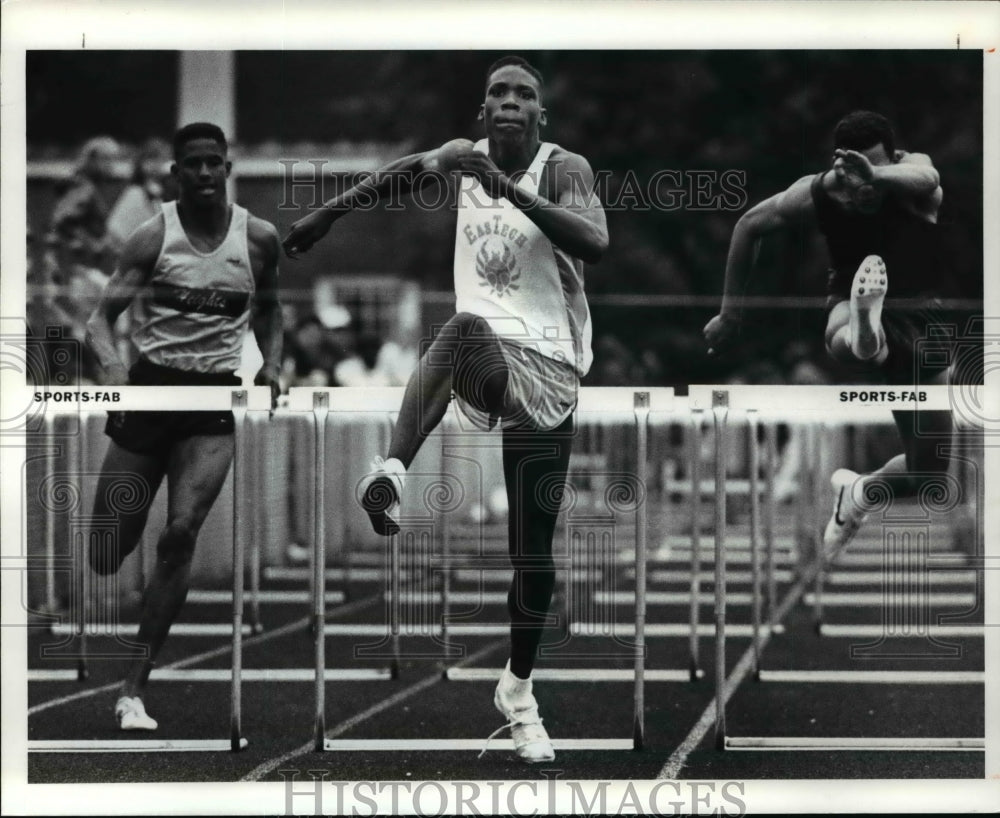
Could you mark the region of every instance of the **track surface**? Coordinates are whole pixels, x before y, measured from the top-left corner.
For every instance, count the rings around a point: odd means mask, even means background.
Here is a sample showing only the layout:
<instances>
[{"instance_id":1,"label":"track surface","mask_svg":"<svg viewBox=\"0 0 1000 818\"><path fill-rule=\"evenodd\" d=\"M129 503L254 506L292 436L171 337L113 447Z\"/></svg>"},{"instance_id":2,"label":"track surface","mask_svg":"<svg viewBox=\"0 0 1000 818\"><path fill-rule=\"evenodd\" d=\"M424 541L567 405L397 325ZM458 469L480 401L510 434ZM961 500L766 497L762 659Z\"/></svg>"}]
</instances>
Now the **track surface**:
<instances>
[{"instance_id":1,"label":"track surface","mask_svg":"<svg viewBox=\"0 0 1000 818\"><path fill-rule=\"evenodd\" d=\"M129 754L30 753L29 782L156 782L282 780L292 771L331 770L336 780L477 779L500 780L542 778L558 769L564 779L648 779L663 776L700 779L895 778L983 778L982 752L720 752L714 748L714 638L699 639L701 681L646 683L643 751L565 751L543 768L524 766L507 751L491 749L480 759L477 751L316 753L313 749L313 682L243 682L243 733L250 745L241 752ZM984 733L984 685L776 683L754 681L749 638L729 636L726 672L733 689L726 710L728 736L982 737ZM326 683L326 738L485 739L503 720L492 706L493 681L445 681L441 671L448 665L501 668L506 658L507 638L503 634L453 638L464 658L442 660L440 646L428 638L404 638L399 678L389 681ZM955 655L935 656L942 649L925 639L889 640L878 655L852 658L850 647L869 640L817 636L813 609L801 603L790 582L796 556L788 535L780 540L778 602L784 601L784 632L773 635L764 652L764 669L983 671L983 638L949 638ZM29 686L28 739L120 739L112 714L122 659L90 659L88 681L33 681ZM555 738L632 738L632 682L536 682L535 691L548 732ZM228 682L152 682L147 699L148 711L161 723L158 732L136 737L229 739L229 686ZM314 660L306 604L274 604L263 607L264 632L244 639L243 668L310 668ZM558 646L566 631L554 626L545 639L557 647L537 667L633 667L629 648L606 637L577 636ZM170 636L158 667L230 668L229 638ZM327 623L386 622L382 582L355 582L347 605L328 607ZM649 637L646 668L687 670L690 662L687 637ZM327 668L387 667L390 656L356 659L353 647L374 638L329 636L326 641ZM594 590L612 587L596 581L573 583L574 608L627 625L634 615L631 604L584 603ZM688 580L656 579L656 571L686 572L687 555L660 551L650 563L649 592L686 591ZM932 605L931 614L953 614L960 623L983 623L975 582L931 588L936 592L972 594L976 604ZM880 624L883 613L878 605L825 606L825 622ZM55 637L39 628L29 641L28 668L74 667L73 660L42 658L41 648ZM187 604L181 622L230 622L226 604ZM826 593L878 591L882 586L851 582L850 573L874 569L852 564L835 569L841 584L827 583ZM647 623L686 623L688 604L650 604ZM454 605L470 611L470 621L504 623L505 605L493 601L482 606ZM729 595L747 593L747 563L730 563ZM487 576L482 582L454 581L453 590L503 592L503 581ZM712 582L702 581L701 624L712 624ZM863 535L848 554L878 558L878 541ZM729 602L728 623L749 623L750 606ZM91 638L89 650L115 651L114 639ZM622 591L631 583L626 545L620 571ZM304 583L268 581L265 589L304 589ZM701 569L711 572L711 552L706 552ZM327 590L345 587L331 580Z\"/></svg>"}]
</instances>

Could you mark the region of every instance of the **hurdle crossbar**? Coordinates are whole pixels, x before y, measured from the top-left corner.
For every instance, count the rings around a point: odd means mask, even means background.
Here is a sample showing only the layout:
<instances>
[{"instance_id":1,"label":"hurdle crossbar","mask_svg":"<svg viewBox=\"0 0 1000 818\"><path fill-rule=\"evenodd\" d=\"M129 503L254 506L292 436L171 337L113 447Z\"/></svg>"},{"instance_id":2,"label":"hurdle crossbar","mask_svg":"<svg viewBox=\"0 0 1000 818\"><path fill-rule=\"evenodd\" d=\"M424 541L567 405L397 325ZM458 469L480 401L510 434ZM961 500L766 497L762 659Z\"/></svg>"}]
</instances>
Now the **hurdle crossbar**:
<instances>
[{"instance_id":1,"label":"hurdle crossbar","mask_svg":"<svg viewBox=\"0 0 1000 818\"><path fill-rule=\"evenodd\" d=\"M914 626L906 628L890 628L885 625L839 624L823 622L819 627L818 634L823 637L842 638L903 639L920 638L918 639L951 637L968 638L983 638L986 629L982 624L956 625L929 625L922 627Z\"/></svg>"},{"instance_id":2,"label":"hurdle crossbar","mask_svg":"<svg viewBox=\"0 0 1000 818\"><path fill-rule=\"evenodd\" d=\"M312 599L312 594L307 591L283 590L260 590L257 596L259 602L269 604L309 604ZM231 603L233 599L232 591L222 590L191 590L186 600L187 604L218 604ZM341 604L345 602L345 595L343 591L327 591L325 595L327 604Z\"/></svg>"},{"instance_id":3,"label":"hurdle crossbar","mask_svg":"<svg viewBox=\"0 0 1000 818\"><path fill-rule=\"evenodd\" d=\"M31 753L142 753L165 752L213 752L245 749L248 745L247 738L240 738L237 747L233 748L229 739L222 740L172 739L157 739L57 740L28 740L27 751Z\"/></svg>"},{"instance_id":4,"label":"hurdle crossbar","mask_svg":"<svg viewBox=\"0 0 1000 818\"><path fill-rule=\"evenodd\" d=\"M691 603L699 605L708 605L714 603L714 593L699 593L693 597L689 591L649 591L646 596L646 605L687 605ZM592 596L594 602L623 606L634 604L636 600L635 592L621 591L595 591ZM727 604L736 605L754 605L754 595L749 592L728 594L727 599Z\"/></svg>"},{"instance_id":5,"label":"hurdle crossbar","mask_svg":"<svg viewBox=\"0 0 1000 818\"><path fill-rule=\"evenodd\" d=\"M936 671L874 670L841 671L833 670L762 670L759 676L759 681L773 683L824 683L847 684L867 683L874 684L981 684L985 682L985 673L980 671Z\"/></svg>"},{"instance_id":6,"label":"hurdle crossbar","mask_svg":"<svg viewBox=\"0 0 1000 818\"><path fill-rule=\"evenodd\" d=\"M350 569L336 568L326 568L323 574L326 580L340 581L350 579L361 581L384 581L387 571L383 568L365 568L351 567ZM262 572L265 579L277 581L304 581L311 580L313 570L307 567L281 566L273 567L265 567ZM402 577L407 578L408 572L402 571ZM329 593L343 593L341 592L326 592Z\"/></svg>"},{"instance_id":7,"label":"hurdle crossbar","mask_svg":"<svg viewBox=\"0 0 1000 818\"><path fill-rule=\"evenodd\" d=\"M895 752L906 751L917 752L940 751L985 751L985 738L933 738L915 737L909 738L827 737L729 737L725 741L725 750L742 751L889 751Z\"/></svg>"},{"instance_id":8,"label":"hurdle crossbar","mask_svg":"<svg viewBox=\"0 0 1000 818\"><path fill-rule=\"evenodd\" d=\"M712 395L713 409L717 424L716 447L716 472L720 487L716 497L716 593L722 595L717 609L716 664L716 749L721 750L750 751L985 751L985 739L980 738L872 737L738 737L726 735L725 716L725 640L727 628L725 617L725 509L726 493L724 451L719 447L724 441L729 393L717 389ZM982 684L986 675L979 672L948 671L845 671L809 670L763 671L758 665L757 679L765 682L868 684ZM811 508L803 510L801 521L815 545L813 566L803 565L802 583L812 580L815 584L812 599L817 615L821 618L822 556L818 533L819 514L818 481L807 478L806 490ZM897 636L883 625L875 626L843 626L840 635L883 637L890 638ZM812 445L804 445L803 466L813 465L811 454L822 460L822 436L806 434L806 443L812 438ZM748 411L752 468L758 462L753 450L757 445L753 411ZM926 637L931 629L925 627L912 635ZM818 618L820 632L830 629ZM942 635L947 626L939 626L934 635ZM976 626L953 626L964 632ZM818 519L808 520L814 514Z\"/></svg>"},{"instance_id":9,"label":"hurdle crossbar","mask_svg":"<svg viewBox=\"0 0 1000 818\"><path fill-rule=\"evenodd\" d=\"M231 635L233 626L225 623L193 623L183 622L174 624L169 631L172 636L198 637L208 637L227 636ZM111 623L104 625L87 627L84 632L91 636L133 636L137 634L139 627L138 623ZM55 635L67 635L79 633L79 625L67 623L57 623L51 627L51 632ZM251 634L251 626L240 624L240 633L245 636Z\"/></svg>"},{"instance_id":10,"label":"hurdle crossbar","mask_svg":"<svg viewBox=\"0 0 1000 818\"><path fill-rule=\"evenodd\" d=\"M552 682L634 682L635 676L634 670L607 668L535 668L532 672L532 679L536 681ZM477 667L454 667L446 669L445 677L451 681L498 681L501 675L501 669ZM644 682L683 682L690 681L690 674L689 670L653 669L646 668L644 674ZM699 671L699 679L703 675L703 671Z\"/></svg>"},{"instance_id":11,"label":"hurdle crossbar","mask_svg":"<svg viewBox=\"0 0 1000 818\"><path fill-rule=\"evenodd\" d=\"M592 622L588 623L574 623L571 629L572 635L587 637L603 637L610 636L629 637L635 634L634 626L629 623L607 622ZM689 636L691 626L681 623L648 623L645 628L645 637L685 638ZM726 630L728 637L749 638L754 635L754 627L749 624L729 624ZM763 637L767 635L785 633L784 625L779 622L772 626L762 624L757 632ZM716 635L715 624L702 623L697 626L697 635L707 637Z\"/></svg>"},{"instance_id":12,"label":"hurdle crossbar","mask_svg":"<svg viewBox=\"0 0 1000 818\"><path fill-rule=\"evenodd\" d=\"M149 676L151 681L162 682L229 682L233 678L231 669L197 668L195 669L154 669ZM241 682L313 682L315 678L315 668L241 668ZM324 676L327 681L364 681L383 680L389 678L388 672L380 669L354 668L352 669L326 669ZM61 669L30 669L26 675L29 682L49 682L70 681L78 678L75 670L65 668Z\"/></svg>"},{"instance_id":13,"label":"hurdle crossbar","mask_svg":"<svg viewBox=\"0 0 1000 818\"><path fill-rule=\"evenodd\" d=\"M483 750L487 739L326 739L323 750L342 752L443 752L447 751L458 752ZM617 751L634 749L632 739L557 739L552 740L553 749L561 751L592 751L596 750ZM514 750L513 740L509 739L494 739L489 744L489 749L510 752Z\"/></svg>"},{"instance_id":14,"label":"hurdle crossbar","mask_svg":"<svg viewBox=\"0 0 1000 818\"><path fill-rule=\"evenodd\" d=\"M891 599L888 593L881 591L876 592L852 592L834 593L824 592L822 596L822 602L824 606L835 607L849 607L853 608L870 607L880 608L886 605ZM949 593L928 592L913 594L924 604L940 606L971 607L976 603L977 597L975 593ZM803 598L803 602L807 605L814 603L819 595L814 593L806 593Z\"/></svg>"}]
</instances>

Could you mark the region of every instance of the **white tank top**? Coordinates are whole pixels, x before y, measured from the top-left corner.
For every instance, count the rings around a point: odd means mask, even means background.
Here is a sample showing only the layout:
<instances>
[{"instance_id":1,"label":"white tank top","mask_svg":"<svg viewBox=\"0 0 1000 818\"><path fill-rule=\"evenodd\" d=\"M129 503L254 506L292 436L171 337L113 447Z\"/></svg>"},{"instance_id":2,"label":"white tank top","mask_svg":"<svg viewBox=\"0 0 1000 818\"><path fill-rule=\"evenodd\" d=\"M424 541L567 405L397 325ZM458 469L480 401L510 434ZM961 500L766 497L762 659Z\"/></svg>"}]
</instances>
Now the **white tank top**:
<instances>
[{"instance_id":1,"label":"white tank top","mask_svg":"<svg viewBox=\"0 0 1000 818\"><path fill-rule=\"evenodd\" d=\"M505 198L491 200L475 177L462 174L459 184L454 270L457 312L468 312L484 318L498 335L509 341L532 346L543 355L573 365L582 378L592 364L590 313L583 290L583 265L553 244L529 218ZM542 142L530 166L517 182L518 186L532 193L537 193L543 167L557 145ZM488 154L488 140L482 139L474 146L477 151Z\"/></svg>"},{"instance_id":2,"label":"white tank top","mask_svg":"<svg viewBox=\"0 0 1000 818\"><path fill-rule=\"evenodd\" d=\"M244 338L249 322L249 309L255 286L248 250L247 233L248 211L233 203L229 229L220 246L210 253L199 252L191 244L178 218L176 201L162 205L165 224L163 245L144 293L133 305L134 332L132 338L139 355L158 365L202 373L234 372L240 368Z\"/></svg>"}]
</instances>

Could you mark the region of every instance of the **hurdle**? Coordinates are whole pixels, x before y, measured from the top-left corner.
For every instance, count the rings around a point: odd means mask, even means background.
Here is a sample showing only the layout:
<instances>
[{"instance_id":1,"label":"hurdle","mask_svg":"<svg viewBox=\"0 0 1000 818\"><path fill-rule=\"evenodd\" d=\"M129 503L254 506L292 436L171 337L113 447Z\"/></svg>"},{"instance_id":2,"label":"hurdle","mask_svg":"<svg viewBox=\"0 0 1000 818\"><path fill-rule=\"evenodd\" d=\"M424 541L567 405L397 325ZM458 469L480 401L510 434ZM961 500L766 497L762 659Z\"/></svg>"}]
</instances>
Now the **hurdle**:
<instances>
[{"instance_id":1,"label":"hurdle","mask_svg":"<svg viewBox=\"0 0 1000 818\"><path fill-rule=\"evenodd\" d=\"M598 388L582 390L577 413L612 413L620 419L628 418L635 426L637 438L637 459L634 467L640 486L646 485L646 463L648 452L648 429L651 412L654 421L658 412L664 419L673 408L671 391L651 390L649 409L643 406L642 392L626 389ZM650 593L646 590L646 565L649 553L646 509L644 502L636 511L636 543L633 556L636 591L630 594L595 591L593 598L597 602L635 605L636 624L626 630L617 628L619 623L608 623L599 635L635 639L637 643L636 654L645 652L645 636L655 632L656 625L646 623L647 605L651 602L658 604L677 604L679 600ZM634 694L635 699L642 702L645 682L673 682L695 680L702 675L697 666L697 603L690 628L693 646L691 667L685 670L635 668L632 672L622 669L575 667L571 668L547 667L534 669L532 676L535 680L554 682L618 682L638 680ZM469 667L451 667L444 674L450 681L478 681L499 679L500 669ZM568 633L572 635L596 635L571 620L567 603L564 614ZM577 578L573 574L574 561L571 554L567 562L566 599ZM642 741L642 725L638 714L634 720L637 749ZM698 493L691 492L692 514L697 515ZM692 561L696 562L698 550L694 548ZM697 486L698 474L693 474L693 485ZM627 402L631 396L631 416ZM686 593L680 602L687 603Z\"/></svg>"},{"instance_id":2,"label":"hurdle","mask_svg":"<svg viewBox=\"0 0 1000 818\"><path fill-rule=\"evenodd\" d=\"M633 681L633 728L631 738L599 739L556 739L553 746L563 750L642 750L644 739L645 627L645 557L648 536L642 498L645 481L645 465L648 452L648 424L650 411L669 411L673 396L673 390L585 389L579 393L583 411L598 411L635 424L637 430L636 545L637 598L632 670L600 671L610 681ZM369 633L383 638L379 645L389 645L394 661L398 662L400 633L437 637L439 645L449 646L448 635L508 633L509 625L421 625L405 628L401 626L399 605L406 599L440 599L440 593L403 594L400 581L400 535L390 536L387 598L389 623L351 626L347 629L317 628L324 634ZM303 409L309 400L318 401L321 395L329 394L329 412L358 412L391 413L398 411L403 396L403 389L363 389L341 388L327 393L306 389L291 389L290 407ZM342 740L324 739L325 722L318 706L314 728L315 750L320 751L373 751L408 750L435 751L481 749L483 741L479 739L415 740ZM481 681L495 678L501 671L490 668L448 668L447 677ZM585 678L589 681L593 675L576 669L537 671L536 678L557 681ZM483 559L475 570L511 569L505 554L503 559ZM462 564L448 555L441 558L439 566L449 571ZM324 574L316 558L314 585L321 589ZM512 741L495 741L492 745L495 749L513 748ZM325 470L325 464L317 461L317 470ZM447 539L449 535L446 525L441 529ZM405 516L400 522L405 530L407 521ZM443 582L442 588L446 593L450 587Z\"/></svg>"},{"instance_id":3,"label":"hurdle","mask_svg":"<svg viewBox=\"0 0 1000 818\"><path fill-rule=\"evenodd\" d=\"M44 753L173 752L238 751L249 745L242 733L242 661L244 572L246 555L247 515L242 513L246 498L246 468L249 463L245 428L248 411L268 410L270 406L270 391L263 387L235 390L229 387L171 387L170 392L170 409L176 411L220 411L232 409L234 420L232 554L233 564L231 644L232 666L227 676L230 683L230 726L228 739L186 739L32 740L27 742L27 752ZM164 391L158 387L99 387L94 392L113 392L118 396L113 404L108 398L103 404L122 411L163 411ZM74 629L80 636L80 661L82 667L86 650L87 538L75 537L80 550L79 581L79 618ZM76 464L82 465L82 434ZM83 418L90 411L74 406ZM78 497L83 495L78 487Z\"/></svg>"},{"instance_id":4,"label":"hurdle","mask_svg":"<svg viewBox=\"0 0 1000 818\"><path fill-rule=\"evenodd\" d=\"M592 596L594 602L615 605L636 604L636 612L644 618L642 627L616 622L599 624L599 634L586 625L574 622L565 614L568 634L575 636L608 636L621 639L635 639L641 631L642 637L689 637L690 660L688 669L644 669L644 682L672 682L695 681L703 677L698 658L698 639L707 632L698 624L698 605L705 600L699 594L700 527L698 523L701 500L699 490L700 472L696 461L690 475L692 489L688 495L692 527L690 557L691 571L682 577L691 590L690 621L688 625L645 622L647 605L688 605L689 593L649 592L646 588L646 566L658 551L648 548L648 537L644 530L641 536L647 542L645 547L636 546L632 552L633 567L630 576L636 579L636 587L644 589L644 593L595 591ZM621 419L626 418L636 424L638 446L648 453L648 442L638 436L646 434L636 412L634 394L631 415L627 414L628 389L583 389L578 412L613 412ZM533 671L533 678L549 681L569 681L620 682L632 677L625 670L606 668L542 668ZM446 670L446 678L453 681L475 681L499 679L499 669L467 667L453 667ZM669 394L653 390L649 426L655 426L657 418L666 423L677 421ZM700 460L700 428L703 422L702 412L684 415L692 424L687 447L692 457ZM574 575L574 560L570 558L565 582L567 590L582 578ZM637 513L637 526L646 527L646 510L644 505ZM645 455L635 467L645 485ZM624 559L629 559L627 548L617 553Z\"/></svg>"},{"instance_id":5,"label":"hurdle","mask_svg":"<svg viewBox=\"0 0 1000 818\"><path fill-rule=\"evenodd\" d=\"M728 736L726 731L724 690L726 685L725 662L725 589L723 584L717 611L716 697L715 746L720 751L784 751L801 750L826 751L985 751L985 738L964 738L911 737L901 738L867 737L772 737ZM799 670L765 671L755 664L757 681L771 683L930 684L983 684L986 675L978 672L864 671L813 671ZM724 452L716 448L716 473L722 487L716 498L716 517L717 571L725 571L725 483ZM712 392L713 412L721 432L718 441L723 439L728 418L729 392L716 390ZM746 411L748 426L754 428L760 403L747 396L742 396L740 408ZM821 571L822 555L821 550L814 564L800 578L800 585L804 586ZM814 502L818 498L817 481L812 474L806 490ZM759 453L752 451L759 446L756 434L750 434L751 463L758 462ZM765 643L758 635L754 645L755 663ZM758 503L757 494L751 494L751 505ZM879 635L884 631L880 625L876 627ZM819 453L818 439L814 451ZM751 510L751 519L758 513ZM820 542L817 531L813 536ZM717 581L716 592L721 592Z\"/></svg>"},{"instance_id":6,"label":"hurdle","mask_svg":"<svg viewBox=\"0 0 1000 818\"><path fill-rule=\"evenodd\" d=\"M533 671L532 677L540 681L633 681L633 739L555 739L552 747L561 750L642 750L644 743L644 687L646 678L645 657L645 556L648 538L645 509L640 497L646 483L646 463L648 451L648 422L651 409L667 409L672 399L672 390L658 390L658 406L652 407L650 393L625 390L593 389L581 391L577 412L600 411L635 422L637 437L635 546L636 596L634 643L634 666L632 671L590 668L544 668ZM494 681L500 677L500 669L452 667L445 670L445 678L454 681ZM457 742L439 742L425 749L475 749L482 746L479 740L461 741ZM513 742L507 740L494 745L499 749L513 750ZM566 582L566 600L573 580L571 575ZM573 562L571 555L567 565L571 574ZM569 630L569 605L566 605L567 626ZM509 566L494 566L508 571ZM657 681L666 679L657 674Z\"/></svg>"}]
</instances>

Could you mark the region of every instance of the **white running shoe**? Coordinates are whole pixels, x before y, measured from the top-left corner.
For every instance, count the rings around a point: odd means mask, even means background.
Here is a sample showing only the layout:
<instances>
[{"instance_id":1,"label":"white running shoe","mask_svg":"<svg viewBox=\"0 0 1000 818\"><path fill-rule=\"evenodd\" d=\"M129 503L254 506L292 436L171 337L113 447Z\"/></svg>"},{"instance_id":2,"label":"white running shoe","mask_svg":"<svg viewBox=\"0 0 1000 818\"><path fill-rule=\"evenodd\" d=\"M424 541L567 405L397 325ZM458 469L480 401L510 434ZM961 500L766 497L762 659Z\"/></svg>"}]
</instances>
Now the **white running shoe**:
<instances>
[{"instance_id":1,"label":"white running shoe","mask_svg":"<svg viewBox=\"0 0 1000 818\"><path fill-rule=\"evenodd\" d=\"M515 751L519 758L528 763L542 763L554 760L555 754L551 742L538 713L538 705L532 693L532 681L519 679L511 673L508 661L496 689L494 699L495 706L508 721L488 738L480 757L486 752L490 740L509 727L512 735Z\"/></svg>"},{"instance_id":2,"label":"white running shoe","mask_svg":"<svg viewBox=\"0 0 1000 818\"><path fill-rule=\"evenodd\" d=\"M825 529L823 541L825 559L828 564L855 536L868 515L861 510L855 498L855 487L860 476L850 469L838 469L831 475L831 485L835 494L834 511Z\"/></svg>"},{"instance_id":3,"label":"white running shoe","mask_svg":"<svg viewBox=\"0 0 1000 818\"><path fill-rule=\"evenodd\" d=\"M400 502L404 486L406 470L400 460L393 458L385 460L377 455L372 461L370 473L364 477L359 486L361 497L361 504L367 514L376 533L385 536L395 535L400 530L398 525Z\"/></svg>"},{"instance_id":4,"label":"white running shoe","mask_svg":"<svg viewBox=\"0 0 1000 818\"><path fill-rule=\"evenodd\" d=\"M146 713L142 700L138 697L121 696L118 700L115 707L115 713L119 728L124 731L132 731L139 730L152 731L157 729L158 723Z\"/></svg>"},{"instance_id":5,"label":"white running shoe","mask_svg":"<svg viewBox=\"0 0 1000 818\"><path fill-rule=\"evenodd\" d=\"M885 347L885 335L881 325L881 313L887 290L887 273L883 260L878 255L869 255L863 261L856 272L852 283L850 301L850 310L851 352L860 360L869 360L876 357Z\"/></svg>"}]
</instances>

